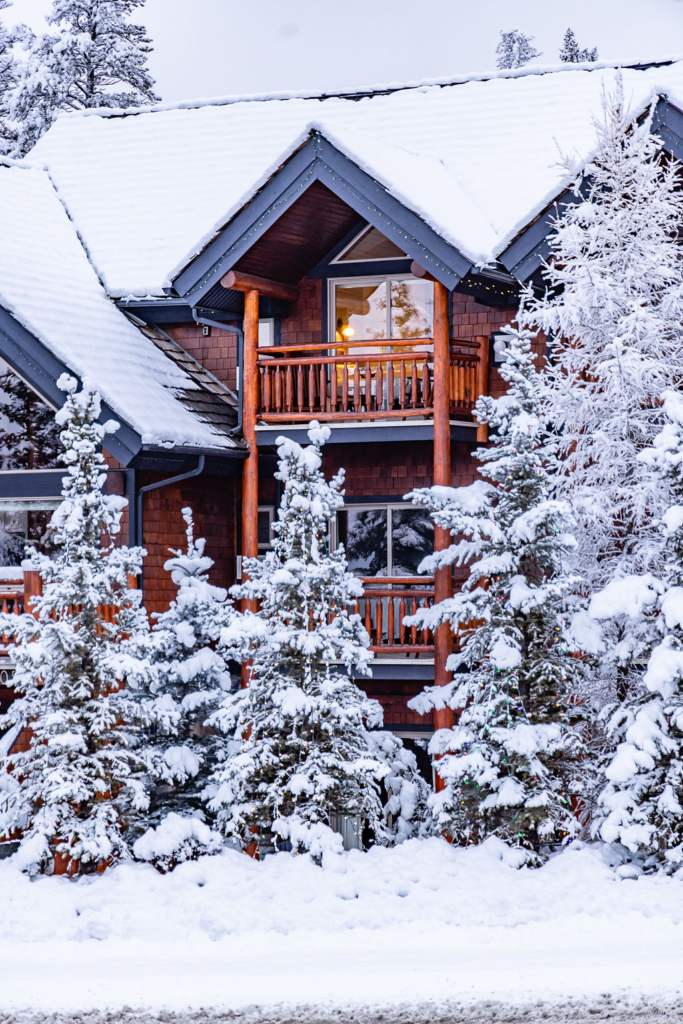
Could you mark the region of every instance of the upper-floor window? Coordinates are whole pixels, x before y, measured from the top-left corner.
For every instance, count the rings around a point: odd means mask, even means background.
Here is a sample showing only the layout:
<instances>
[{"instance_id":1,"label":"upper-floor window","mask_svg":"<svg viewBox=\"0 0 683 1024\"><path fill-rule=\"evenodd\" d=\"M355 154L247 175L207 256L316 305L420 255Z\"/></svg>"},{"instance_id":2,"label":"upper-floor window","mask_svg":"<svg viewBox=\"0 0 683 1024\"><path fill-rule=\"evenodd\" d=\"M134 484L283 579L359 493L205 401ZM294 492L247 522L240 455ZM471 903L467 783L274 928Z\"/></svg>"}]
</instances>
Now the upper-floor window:
<instances>
[{"instance_id":1,"label":"upper-floor window","mask_svg":"<svg viewBox=\"0 0 683 1024\"><path fill-rule=\"evenodd\" d=\"M371 225L367 225L334 259L332 263L365 262L389 259L403 259L408 258L402 249Z\"/></svg>"},{"instance_id":2,"label":"upper-floor window","mask_svg":"<svg viewBox=\"0 0 683 1024\"><path fill-rule=\"evenodd\" d=\"M331 328L330 335L338 344L368 340L431 338L433 327L433 283L406 275L389 275L347 279L333 279L329 280L330 294Z\"/></svg>"}]
</instances>

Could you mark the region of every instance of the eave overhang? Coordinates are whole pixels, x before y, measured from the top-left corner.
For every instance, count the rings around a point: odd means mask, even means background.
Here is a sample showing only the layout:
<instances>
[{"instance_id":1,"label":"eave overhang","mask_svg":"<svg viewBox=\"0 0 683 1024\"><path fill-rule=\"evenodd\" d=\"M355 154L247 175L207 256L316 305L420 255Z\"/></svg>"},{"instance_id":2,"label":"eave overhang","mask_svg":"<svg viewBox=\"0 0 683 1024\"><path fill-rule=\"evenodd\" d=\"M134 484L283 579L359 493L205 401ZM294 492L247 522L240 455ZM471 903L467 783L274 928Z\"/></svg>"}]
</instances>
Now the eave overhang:
<instances>
[{"instance_id":1,"label":"eave overhang","mask_svg":"<svg viewBox=\"0 0 683 1024\"><path fill-rule=\"evenodd\" d=\"M57 385L57 381L63 373L76 374L57 357L6 310L0 306L0 355L21 378L48 404L56 410L64 406L65 394ZM142 446L141 438L116 412L103 402L100 419L102 423L113 419L120 423L119 430L107 437L107 451L123 465L127 466Z\"/></svg>"},{"instance_id":2,"label":"eave overhang","mask_svg":"<svg viewBox=\"0 0 683 1024\"><path fill-rule=\"evenodd\" d=\"M391 239L449 289L453 289L472 267L473 263L340 151L317 132L313 132L307 142L303 144L258 193L173 281L174 292L193 306L201 306L206 295L314 182L319 181L364 219Z\"/></svg>"},{"instance_id":3,"label":"eave overhang","mask_svg":"<svg viewBox=\"0 0 683 1024\"><path fill-rule=\"evenodd\" d=\"M585 178L577 194L570 190L565 190L526 228L512 242L499 257L500 261L517 280L524 284L536 273L550 254L549 236L552 232L554 223L567 207L582 202L588 193L590 182ZM652 133L662 138L664 151L683 164L683 113L664 99L660 99L655 108L652 121Z\"/></svg>"}]
</instances>

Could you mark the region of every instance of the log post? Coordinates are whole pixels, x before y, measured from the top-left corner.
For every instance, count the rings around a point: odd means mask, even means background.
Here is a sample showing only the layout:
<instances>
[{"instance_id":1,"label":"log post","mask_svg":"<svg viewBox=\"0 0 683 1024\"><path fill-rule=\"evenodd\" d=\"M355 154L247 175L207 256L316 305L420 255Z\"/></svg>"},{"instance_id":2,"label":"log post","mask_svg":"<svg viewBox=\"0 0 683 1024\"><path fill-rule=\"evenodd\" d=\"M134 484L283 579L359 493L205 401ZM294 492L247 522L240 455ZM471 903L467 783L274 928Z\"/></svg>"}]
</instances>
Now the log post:
<instances>
[{"instance_id":1,"label":"log post","mask_svg":"<svg viewBox=\"0 0 683 1024\"><path fill-rule=\"evenodd\" d=\"M479 360L477 368L477 397L488 394L489 358L489 349L490 345L488 336L478 336L474 338L479 345ZM479 424L477 430L477 442L485 444L488 440L488 426L485 424Z\"/></svg>"},{"instance_id":2,"label":"log post","mask_svg":"<svg viewBox=\"0 0 683 1024\"><path fill-rule=\"evenodd\" d=\"M448 299L448 290L439 282L434 282L434 372L433 395L434 419L434 468L433 479L435 485L450 486L450 369ZM451 675L446 669L446 662L452 650L452 637L449 624L445 623L436 630L434 638L434 681L437 686L448 684ZM435 604L452 596L451 568L447 567L434 571ZM434 729L451 728L453 724L453 711L449 708L434 711ZM451 542L449 531L435 525L434 551L445 550ZM444 788L444 783L437 772L436 779L437 792Z\"/></svg>"},{"instance_id":3,"label":"log post","mask_svg":"<svg viewBox=\"0 0 683 1024\"><path fill-rule=\"evenodd\" d=\"M242 500L242 558L254 558L258 557L258 456L256 430L259 385L257 360L258 356L259 291L252 289L245 294L243 364L241 371L243 422L243 437L249 448L249 455L243 465ZM246 662L242 667L242 685L247 686L250 666ZM247 600L242 602L242 611L256 611L256 602Z\"/></svg>"},{"instance_id":4,"label":"log post","mask_svg":"<svg viewBox=\"0 0 683 1024\"><path fill-rule=\"evenodd\" d=\"M42 586L42 579L39 572L35 570L24 570L24 611L32 614L37 617L37 613L32 607L32 598L41 596L43 591Z\"/></svg>"}]
</instances>

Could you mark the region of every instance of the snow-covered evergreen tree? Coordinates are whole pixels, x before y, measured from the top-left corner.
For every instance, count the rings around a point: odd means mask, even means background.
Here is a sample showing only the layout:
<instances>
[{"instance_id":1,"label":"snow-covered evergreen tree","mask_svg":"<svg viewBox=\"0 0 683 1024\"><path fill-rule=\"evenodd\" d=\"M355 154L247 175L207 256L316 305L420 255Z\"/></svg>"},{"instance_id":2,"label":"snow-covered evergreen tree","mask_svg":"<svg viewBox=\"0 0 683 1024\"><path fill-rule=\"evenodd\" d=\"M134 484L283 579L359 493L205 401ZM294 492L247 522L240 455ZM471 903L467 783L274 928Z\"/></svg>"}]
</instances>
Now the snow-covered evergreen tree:
<instances>
[{"instance_id":1,"label":"snow-covered evergreen tree","mask_svg":"<svg viewBox=\"0 0 683 1024\"><path fill-rule=\"evenodd\" d=\"M150 809L146 819L152 828L161 827L165 867L173 855L177 863L206 851L202 838L214 849L217 836L208 829L178 823L178 818L198 818L200 823L207 823L206 805L210 795L209 782L216 765L225 758L225 741L216 730L205 728L205 721L218 707L231 688L231 676L226 658L235 653L235 644L221 644L221 635L232 626L235 613L226 591L209 583L208 573L213 565L213 560L204 554L205 539L195 539L192 509L184 508L183 515L186 525L187 551L172 551L173 556L165 565L178 589L168 611L158 615L152 631L131 637L127 647L131 655L150 665L150 685L141 696L151 725L147 738L145 754L152 791ZM135 844L135 854L157 847L148 838ZM177 851L170 848L174 835L180 840ZM164 826L164 819L170 815L172 821Z\"/></svg>"},{"instance_id":2,"label":"snow-covered evergreen tree","mask_svg":"<svg viewBox=\"0 0 683 1024\"><path fill-rule=\"evenodd\" d=\"M502 399L480 398L475 415L492 429L492 446L475 452L482 465L480 472L493 483L478 482L463 488L434 487L413 492L411 499L430 508L435 522L457 538L450 548L424 561L423 571L451 565L469 565L469 577L459 594L405 621L433 628L445 621L464 640L460 654L452 654L448 667L455 672L453 682L443 687L430 687L409 704L421 713L449 706L460 715L454 728L437 731L429 747L446 788L431 798L439 825L459 842L473 843L494 834L525 851L523 857L533 862L541 845L562 842L576 834L580 825L572 812L582 740L575 723L581 712L572 703L582 663L570 655L566 635L569 618L579 602L576 593L579 581L569 566L576 545L569 505L550 496L556 467L556 441L548 431L543 378L534 367L530 331L509 329L509 350L499 372L510 388Z\"/></svg>"},{"instance_id":3,"label":"snow-covered evergreen tree","mask_svg":"<svg viewBox=\"0 0 683 1024\"><path fill-rule=\"evenodd\" d=\"M55 558L28 552L43 581L43 595L34 601L34 614L0 616L0 630L16 640L14 688L20 695L0 722L9 727L30 725L30 749L4 759L4 769L10 771L15 784L4 789L0 829L5 833L22 831L21 863L31 871L48 870L56 858L70 871L91 869L127 855L126 829L147 804L138 747L140 735L140 706L125 686L128 679L144 674L144 666L127 657L121 643L124 637L147 629L147 618L140 606L140 592L130 588L129 579L140 571L142 550L113 546L126 499L102 493L106 479L100 447L106 434L119 425L99 423L100 401L97 393L87 381L79 394L75 380L63 374L58 383L68 396L56 419L63 428L61 435L68 475L64 480L63 500L53 517L57 550Z\"/></svg>"},{"instance_id":4,"label":"snow-covered evergreen tree","mask_svg":"<svg viewBox=\"0 0 683 1024\"><path fill-rule=\"evenodd\" d=\"M59 112L99 107L120 108L135 107L159 100L153 91L154 81L147 67L148 56L152 48L144 27L130 21L132 14L144 4L144 0L54 0L47 21L54 30L27 41L28 53L19 70L17 83L9 95L9 114L17 136L12 155L24 155L51 125Z\"/></svg>"},{"instance_id":5,"label":"snow-covered evergreen tree","mask_svg":"<svg viewBox=\"0 0 683 1024\"><path fill-rule=\"evenodd\" d=\"M54 411L12 371L0 375L0 458L3 469L38 469L56 467L61 449L59 427L55 420Z\"/></svg>"},{"instance_id":6,"label":"snow-covered evergreen tree","mask_svg":"<svg viewBox=\"0 0 683 1024\"><path fill-rule=\"evenodd\" d=\"M581 49L571 28L568 28L565 33L559 55L562 62L575 63L598 61L598 52L597 48L587 48Z\"/></svg>"},{"instance_id":7,"label":"snow-covered evergreen tree","mask_svg":"<svg viewBox=\"0 0 683 1024\"><path fill-rule=\"evenodd\" d=\"M500 32L500 40L496 48L497 59L496 64L499 69L512 69L524 66L534 59L543 55L532 46L533 36L528 36L516 29L508 32Z\"/></svg>"},{"instance_id":8,"label":"snow-covered evergreen tree","mask_svg":"<svg viewBox=\"0 0 683 1024\"><path fill-rule=\"evenodd\" d=\"M13 51L15 40L15 34L7 29L1 17L0 18L0 153L6 152L13 140L11 131L8 124L9 116L8 102L10 89L15 84L16 74L16 69ZM11 6L10 0L0 0L0 15Z\"/></svg>"},{"instance_id":9,"label":"snow-covered evergreen tree","mask_svg":"<svg viewBox=\"0 0 683 1024\"><path fill-rule=\"evenodd\" d=\"M0 376L0 464L3 469L36 469L57 467L60 449L59 428L55 421L54 412L18 377L9 370ZM40 510L23 513L0 513L0 565L19 565L23 556L26 540L42 547L49 543L48 528L50 513Z\"/></svg>"},{"instance_id":10,"label":"snow-covered evergreen tree","mask_svg":"<svg viewBox=\"0 0 683 1024\"><path fill-rule=\"evenodd\" d=\"M550 290L530 311L526 324L541 328L552 340L551 364L548 369L554 422L561 437L562 473L559 480L562 496L571 500L579 525L581 572L592 585L601 587L618 575L642 571L656 565L662 545L655 524L661 513L661 485L637 456L652 443L660 428L659 398L665 389L678 385L683 375L683 251L678 236L683 217L683 192L678 167L661 154L661 141L652 134L649 116L639 125L625 106L622 78L618 75L616 92L605 100L604 120L596 124L598 150L589 166L575 176L574 192L587 189L584 199L565 208L550 239L552 257L544 269Z\"/></svg>"},{"instance_id":11,"label":"snow-covered evergreen tree","mask_svg":"<svg viewBox=\"0 0 683 1024\"><path fill-rule=\"evenodd\" d=\"M330 520L342 506L343 471L327 483L321 471L321 446L329 436L329 428L313 423L308 435L312 443L306 449L285 438L279 438L279 477L285 488L274 531L273 549L261 560L246 560L244 567L250 581L232 590L233 596L261 602L252 624L235 624L236 631L251 631L253 659L248 687L227 698L210 721L238 741L238 749L216 772L217 793L211 804L226 835L238 837L246 847L253 841L256 828L264 845L289 841L294 849L306 849L318 857L328 848L339 848L341 840L332 830L338 816L353 819L356 828L368 829L376 842L386 840L380 782L393 771L379 744L366 731L382 723L381 705L365 696L350 677L351 670L369 675L369 639L359 617L348 610L362 593L362 584L349 573L343 548L328 553L325 545ZM406 822L412 817L394 810ZM411 799L406 790L406 809Z\"/></svg>"},{"instance_id":12,"label":"snow-covered evergreen tree","mask_svg":"<svg viewBox=\"0 0 683 1024\"><path fill-rule=\"evenodd\" d=\"M603 616L627 616L632 627L655 636L640 690L632 701L605 708L609 734L617 749L606 769L607 784L600 795L593 823L595 833L608 842L618 842L633 854L644 856L646 866L675 870L683 861L683 401L679 392L668 392L663 396L666 422L652 449L645 450L640 459L668 489L669 496L661 524L666 538L662 579L647 574L613 581L598 598Z\"/></svg>"}]
</instances>

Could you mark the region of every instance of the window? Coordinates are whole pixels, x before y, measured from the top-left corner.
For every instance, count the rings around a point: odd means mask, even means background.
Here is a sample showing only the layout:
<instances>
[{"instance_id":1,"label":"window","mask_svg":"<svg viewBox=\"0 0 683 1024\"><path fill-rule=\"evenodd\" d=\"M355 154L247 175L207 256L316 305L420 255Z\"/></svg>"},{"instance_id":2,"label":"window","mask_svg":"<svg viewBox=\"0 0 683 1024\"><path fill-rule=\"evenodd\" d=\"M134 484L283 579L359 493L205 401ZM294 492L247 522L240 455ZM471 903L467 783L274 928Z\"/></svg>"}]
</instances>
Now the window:
<instances>
[{"instance_id":1,"label":"window","mask_svg":"<svg viewBox=\"0 0 683 1024\"><path fill-rule=\"evenodd\" d=\"M272 528L275 516L275 510L273 506L260 506L258 509L257 533L258 539L258 551L264 551L269 550L272 546Z\"/></svg>"},{"instance_id":2,"label":"window","mask_svg":"<svg viewBox=\"0 0 683 1024\"><path fill-rule=\"evenodd\" d=\"M392 339L431 338L433 326L433 283L405 275L394 275L359 279L333 279L329 281L330 294L331 325L330 338L334 337L338 344L353 341Z\"/></svg>"},{"instance_id":3,"label":"window","mask_svg":"<svg viewBox=\"0 0 683 1024\"><path fill-rule=\"evenodd\" d=\"M335 546L338 542L344 544L350 571L361 577L418 576L418 565L428 555L433 554L434 526L427 510L413 507L385 505L347 506L337 514Z\"/></svg>"},{"instance_id":4,"label":"window","mask_svg":"<svg viewBox=\"0 0 683 1024\"><path fill-rule=\"evenodd\" d=\"M331 262L335 263L350 262L363 262L390 259L404 259L408 258L406 254L402 249L371 225L367 225L356 238Z\"/></svg>"}]
</instances>

